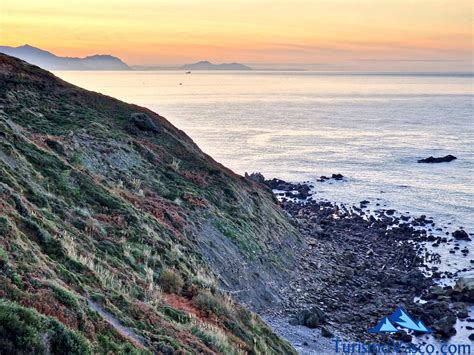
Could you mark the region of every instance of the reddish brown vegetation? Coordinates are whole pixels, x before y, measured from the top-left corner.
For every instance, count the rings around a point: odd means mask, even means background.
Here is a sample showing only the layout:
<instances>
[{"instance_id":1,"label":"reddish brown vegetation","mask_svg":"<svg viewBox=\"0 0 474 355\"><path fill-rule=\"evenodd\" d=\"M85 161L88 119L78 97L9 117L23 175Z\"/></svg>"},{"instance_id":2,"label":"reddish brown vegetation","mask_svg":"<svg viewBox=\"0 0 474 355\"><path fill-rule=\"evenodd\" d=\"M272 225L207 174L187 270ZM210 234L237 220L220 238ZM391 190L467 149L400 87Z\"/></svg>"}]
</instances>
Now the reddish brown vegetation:
<instances>
[{"instance_id":1,"label":"reddish brown vegetation","mask_svg":"<svg viewBox=\"0 0 474 355\"><path fill-rule=\"evenodd\" d=\"M182 177L192 182L198 186L204 188L208 186L209 185L206 174L202 172L192 171L183 171L180 173Z\"/></svg>"}]
</instances>

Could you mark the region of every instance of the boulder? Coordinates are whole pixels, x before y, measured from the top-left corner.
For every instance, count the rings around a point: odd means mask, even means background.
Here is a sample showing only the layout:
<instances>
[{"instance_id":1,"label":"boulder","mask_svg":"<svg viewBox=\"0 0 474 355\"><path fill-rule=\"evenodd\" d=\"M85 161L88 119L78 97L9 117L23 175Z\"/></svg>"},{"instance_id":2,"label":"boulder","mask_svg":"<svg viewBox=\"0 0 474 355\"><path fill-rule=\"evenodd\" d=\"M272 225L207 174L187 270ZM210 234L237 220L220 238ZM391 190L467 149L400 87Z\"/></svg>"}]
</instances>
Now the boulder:
<instances>
[{"instance_id":1,"label":"boulder","mask_svg":"<svg viewBox=\"0 0 474 355\"><path fill-rule=\"evenodd\" d=\"M456 322L456 317L452 315L448 315L440 319L436 322L434 323L432 327L436 332L438 334L444 337L450 337L455 334L456 334L456 330L454 329L454 325Z\"/></svg>"},{"instance_id":2,"label":"boulder","mask_svg":"<svg viewBox=\"0 0 474 355\"><path fill-rule=\"evenodd\" d=\"M331 178L337 180L343 180L344 176L341 174L332 174Z\"/></svg>"},{"instance_id":3,"label":"boulder","mask_svg":"<svg viewBox=\"0 0 474 355\"><path fill-rule=\"evenodd\" d=\"M132 113L128 122L126 128L133 133L135 127L136 128L141 131L159 133L160 129L156 122L146 114L139 112L135 112L137 113Z\"/></svg>"},{"instance_id":4,"label":"boulder","mask_svg":"<svg viewBox=\"0 0 474 355\"><path fill-rule=\"evenodd\" d=\"M398 284L414 287L416 289L420 289L420 290L425 287L426 281L425 277L421 271L417 269L413 269L415 270L412 270L407 273L400 275L397 281Z\"/></svg>"},{"instance_id":5,"label":"boulder","mask_svg":"<svg viewBox=\"0 0 474 355\"><path fill-rule=\"evenodd\" d=\"M455 238L453 239L460 240L471 241L471 240L467 232L463 230L460 229L453 232L452 235Z\"/></svg>"},{"instance_id":6,"label":"boulder","mask_svg":"<svg viewBox=\"0 0 474 355\"><path fill-rule=\"evenodd\" d=\"M246 178L253 181L257 183L261 183L261 184L265 183L265 177L259 172L257 172L249 174L246 171L244 177Z\"/></svg>"},{"instance_id":7,"label":"boulder","mask_svg":"<svg viewBox=\"0 0 474 355\"><path fill-rule=\"evenodd\" d=\"M447 290L442 287L438 285L434 285L436 286L431 287L428 292L424 299L436 299L440 297L447 296L448 294L448 290Z\"/></svg>"},{"instance_id":8,"label":"boulder","mask_svg":"<svg viewBox=\"0 0 474 355\"><path fill-rule=\"evenodd\" d=\"M315 306L310 309L306 309L299 312L296 316L291 322L291 324L296 325L302 325L313 329L318 327L326 323L327 318L323 311L322 311L317 307Z\"/></svg>"},{"instance_id":9,"label":"boulder","mask_svg":"<svg viewBox=\"0 0 474 355\"><path fill-rule=\"evenodd\" d=\"M454 290L459 292L463 295L462 299L469 302L474 302L474 277L460 277L456 282L455 287L454 285Z\"/></svg>"},{"instance_id":10,"label":"boulder","mask_svg":"<svg viewBox=\"0 0 474 355\"><path fill-rule=\"evenodd\" d=\"M459 302L460 303L455 303L453 306L453 310L455 311L458 318L461 319L465 319L469 317L469 311L466 305L466 304Z\"/></svg>"},{"instance_id":11,"label":"boulder","mask_svg":"<svg viewBox=\"0 0 474 355\"><path fill-rule=\"evenodd\" d=\"M435 157L431 156L427 158L418 160L418 163L435 163L450 162L457 159L455 156L451 155L447 155L443 157Z\"/></svg>"},{"instance_id":12,"label":"boulder","mask_svg":"<svg viewBox=\"0 0 474 355\"><path fill-rule=\"evenodd\" d=\"M57 153L61 155L63 155L65 154L65 150L63 146L59 141L51 139L50 140L49 138L45 140L46 145Z\"/></svg>"},{"instance_id":13,"label":"boulder","mask_svg":"<svg viewBox=\"0 0 474 355\"><path fill-rule=\"evenodd\" d=\"M264 181L266 182L264 183L273 190L278 190L287 191L292 189L292 184L280 179L274 178L273 179Z\"/></svg>"},{"instance_id":14,"label":"boulder","mask_svg":"<svg viewBox=\"0 0 474 355\"><path fill-rule=\"evenodd\" d=\"M406 343L408 343L412 342L412 335L411 335L404 331L400 331L396 333L395 333L393 337L396 339L398 339Z\"/></svg>"},{"instance_id":15,"label":"boulder","mask_svg":"<svg viewBox=\"0 0 474 355\"><path fill-rule=\"evenodd\" d=\"M321 327L321 336L323 337L330 338L334 337L334 334L325 327Z\"/></svg>"}]
</instances>

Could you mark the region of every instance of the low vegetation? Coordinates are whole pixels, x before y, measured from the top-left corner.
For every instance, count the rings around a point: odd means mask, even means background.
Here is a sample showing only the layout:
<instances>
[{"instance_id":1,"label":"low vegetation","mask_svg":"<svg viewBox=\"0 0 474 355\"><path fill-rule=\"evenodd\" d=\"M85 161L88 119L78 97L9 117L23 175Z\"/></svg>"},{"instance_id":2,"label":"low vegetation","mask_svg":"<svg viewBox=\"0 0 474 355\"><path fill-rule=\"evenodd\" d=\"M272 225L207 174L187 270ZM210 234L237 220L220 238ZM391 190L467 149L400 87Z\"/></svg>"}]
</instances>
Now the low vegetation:
<instances>
[{"instance_id":1,"label":"low vegetation","mask_svg":"<svg viewBox=\"0 0 474 355\"><path fill-rule=\"evenodd\" d=\"M184 134L160 116L145 109L75 87L38 68L4 55L0 57L0 353L167 353L242 353L265 354L295 352L288 344L273 334L258 317L226 296L226 291L244 288L251 290L242 296L258 302L260 293L267 292L268 277L281 274L291 260L292 243L297 243L297 236L267 190L256 183L237 176L208 157ZM250 278L234 276L258 273L263 276Z\"/></svg>"}]
</instances>

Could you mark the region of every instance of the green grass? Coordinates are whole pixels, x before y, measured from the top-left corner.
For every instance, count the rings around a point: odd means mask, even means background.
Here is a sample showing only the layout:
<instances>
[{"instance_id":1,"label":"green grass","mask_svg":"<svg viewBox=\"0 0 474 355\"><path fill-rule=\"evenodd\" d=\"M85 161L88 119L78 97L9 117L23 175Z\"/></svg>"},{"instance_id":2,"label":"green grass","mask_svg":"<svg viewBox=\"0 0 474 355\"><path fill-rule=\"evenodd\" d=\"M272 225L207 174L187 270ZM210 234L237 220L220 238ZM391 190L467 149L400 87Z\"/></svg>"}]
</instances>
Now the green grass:
<instances>
[{"instance_id":1,"label":"green grass","mask_svg":"<svg viewBox=\"0 0 474 355\"><path fill-rule=\"evenodd\" d=\"M52 318L43 316L31 309L25 308L11 302L0 301L0 353L5 354L33 354L31 353L41 354L49 352L59 354L92 354L92 347L90 343L81 336L74 332L66 328L59 322Z\"/></svg>"},{"instance_id":2,"label":"green grass","mask_svg":"<svg viewBox=\"0 0 474 355\"><path fill-rule=\"evenodd\" d=\"M212 270L199 241L203 226L210 226L214 233L230 240L242 252L234 255L242 264L261 259L267 266L284 259L268 255L269 244L276 243L292 230L289 223L274 204L270 195L217 164L203 154L191 140L163 119L144 109L67 85L41 70L0 54L0 98L5 114L0 114L0 291L4 298L0 303L0 353L118 353L169 353L180 350L190 353L205 353L209 350L232 354L240 345L249 353L293 353L291 349L249 312L230 304L221 292L217 274L225 278L225 270ZM146 339L148 350L143 350L121 335L97 313L91 311L86 300L89 296L117 318L119 322ZM131 114L138 111L151 116L161 128L160 134L130 133L125 129ZM195 309L217 327L206 328L207 320L196 320L170 300ZM65 151L58 155L43 144L47 138L60 142ZM186 201L185 194L204 200L203 206ZM122 158L137 163L127 170L123 170ZM90 161L98 157L101 167L94 170Z\"/></svg>"}]
</instances>

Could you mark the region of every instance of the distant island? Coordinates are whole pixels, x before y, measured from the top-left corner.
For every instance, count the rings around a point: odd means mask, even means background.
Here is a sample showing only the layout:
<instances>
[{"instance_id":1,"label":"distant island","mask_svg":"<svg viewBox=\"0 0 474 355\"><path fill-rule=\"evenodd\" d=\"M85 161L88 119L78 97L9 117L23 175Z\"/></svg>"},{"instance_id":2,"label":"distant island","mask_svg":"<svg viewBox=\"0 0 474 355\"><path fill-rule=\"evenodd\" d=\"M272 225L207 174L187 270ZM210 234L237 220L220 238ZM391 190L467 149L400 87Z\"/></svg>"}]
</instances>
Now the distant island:
<instances>
[{"instance_id":1,"label":"distant island","mask_svg":"<svg viewBox=\"0 0 474 355\"><path fill-rule=\"evenodd\" d=\"M214 64L208 61L200 61L195 63L190 64L186 64L179 66L141 66L139 65L131 67L135 70L183 70L187 71L198 70L229 70L244 71L253 70L250 67L239 63L230 63Z\"/></svg>"},{"instance_id":2,"label":"distant island","mask_svg":"<svg viewBox=\"0 0 474 355\"><path fill-rule=\"evenodd\" d=\"M47 51L28 45L24 45L18 47L0 46L0 53L2 53L19 58L47 70L130 70L131 68L119 58L109 55L93 55L82 58L70 57L61 57Z\"/></svg>"}]
</instances>

